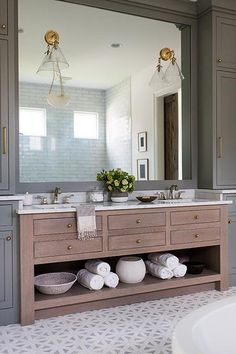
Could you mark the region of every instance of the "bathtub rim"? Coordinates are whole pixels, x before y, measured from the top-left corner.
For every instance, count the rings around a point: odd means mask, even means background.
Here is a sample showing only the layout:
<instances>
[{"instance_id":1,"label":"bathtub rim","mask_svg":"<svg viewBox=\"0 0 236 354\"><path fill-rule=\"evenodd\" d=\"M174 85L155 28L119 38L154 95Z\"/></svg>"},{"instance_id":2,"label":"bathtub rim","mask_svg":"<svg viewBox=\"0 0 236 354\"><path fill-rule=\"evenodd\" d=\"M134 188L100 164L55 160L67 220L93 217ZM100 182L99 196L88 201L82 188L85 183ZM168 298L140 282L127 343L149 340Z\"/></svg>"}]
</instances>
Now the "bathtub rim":
<instances>
[{"instance_id":1,"label":"bathtub rim","mask_svg":"<svg viewBox=\"0 0 236 354\"><path fill-rule=\"evenodd\" d=\"M227 295L227 298L217 300L212 303L207 304L185 316L176 326L172 335L172 350L173 354L206 354L199 350L199 348L194 348L195 343L194 343L192 331L195 326L205 317L210 313L215 311L219 309L219 305L222 308L232 304L236 304L236 295Z\"/></svg>"}]
</instances>

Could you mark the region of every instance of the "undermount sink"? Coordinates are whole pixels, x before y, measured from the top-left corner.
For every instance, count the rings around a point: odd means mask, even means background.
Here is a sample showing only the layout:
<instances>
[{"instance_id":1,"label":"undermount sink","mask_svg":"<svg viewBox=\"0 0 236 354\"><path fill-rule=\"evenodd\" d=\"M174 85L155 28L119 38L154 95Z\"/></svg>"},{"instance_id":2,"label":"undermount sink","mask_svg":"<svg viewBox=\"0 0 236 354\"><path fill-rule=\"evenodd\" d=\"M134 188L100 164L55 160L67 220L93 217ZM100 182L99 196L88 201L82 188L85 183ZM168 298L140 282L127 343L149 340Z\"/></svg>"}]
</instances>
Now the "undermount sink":
<instances>
[{"instance_id":1,"label":"undermount sink","mask_svg":"<svg viewBox=\"0 0 236 354\"><path fill-rule=\"evenodd\" d=\"M71 204L45 204L41 205L33 205L33 208L38 209L66 209L75 208L75 206Z\"/></svg>"},{"instance_id":2,"label":"undermount sink","mask_svg":"<svg viewBox=\"0 0 236 354\"><path fill-rule=\"evenodd\" d=\"M166 204L172 204L187 203L191 203L197 201L194 199L190 198L187 198L183 199L170 199L162 200L158 200L157 203Z\"/></svg>"}]
</instances>

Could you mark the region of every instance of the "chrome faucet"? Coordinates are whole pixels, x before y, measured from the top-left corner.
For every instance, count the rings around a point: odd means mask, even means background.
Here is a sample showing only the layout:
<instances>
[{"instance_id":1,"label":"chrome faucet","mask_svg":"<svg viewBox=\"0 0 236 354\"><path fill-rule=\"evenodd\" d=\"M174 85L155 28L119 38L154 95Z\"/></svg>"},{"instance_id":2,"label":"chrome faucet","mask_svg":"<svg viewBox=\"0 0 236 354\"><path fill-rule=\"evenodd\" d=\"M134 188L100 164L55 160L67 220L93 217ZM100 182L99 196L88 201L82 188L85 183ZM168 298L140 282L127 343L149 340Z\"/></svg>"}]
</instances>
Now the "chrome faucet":
<instances>
[{"instance_id":1,"label":"chrome faucet","mask_svg":"<svg viewBox=\"0 0 236 354\"><path fill-rule=\"evenodd\" d=\"M61 195L61 189L59 187L55 187L55 190L53 192L53 202L54 204L58 204L59 202L58 197L60 193Z\"/></svg>"},{"instance_id":2,"label":"chrome faucet","mask_svg":"<svg viewBox=\"0 0 236 354\"><path fill-rule=\"evenodd\" d=\"M175 191L179 190L178 189L178 186L174 184L170 186L169 191L169 199L175 199Z\"/></svg>"}]
</instances>

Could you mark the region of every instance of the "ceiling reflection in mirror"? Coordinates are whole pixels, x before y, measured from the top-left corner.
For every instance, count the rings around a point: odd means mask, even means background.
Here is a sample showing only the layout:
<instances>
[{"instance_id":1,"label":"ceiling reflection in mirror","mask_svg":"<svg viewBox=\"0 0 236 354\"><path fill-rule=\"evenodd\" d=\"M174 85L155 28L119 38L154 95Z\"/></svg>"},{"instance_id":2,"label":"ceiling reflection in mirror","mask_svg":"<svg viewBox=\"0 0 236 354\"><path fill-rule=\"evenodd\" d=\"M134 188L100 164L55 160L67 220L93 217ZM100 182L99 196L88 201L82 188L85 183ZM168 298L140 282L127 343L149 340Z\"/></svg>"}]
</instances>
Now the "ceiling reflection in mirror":
<instances>
[{"instance_id":1,"label":"ceiling reflection in mirror","mask_svg":"<svg viewBox=\"0 0 236 354\"><path fill-rule=\"evenodd\" d=\"M132 174L139 180L172 180L191 179L190 98L190 31L189 27L75 4L51 0L19 0L19 160L20 182L40 182L95 181L98 170L120 168ZM43 38L48 29L58 32L60 49L69 64L68 68L62 68L59 76L52 71L38 70L47 50L47 44ZM185 79L171 77L174 68L171 61L161 60L161 69L164 77L158 86L149 84L157 67L159 54L162 48L169 48L174 51L175 59ZM54 101L63 94L69 100L61 105ZM47 99L53 92L53 100Z\"/></svg>"}]
</instances>

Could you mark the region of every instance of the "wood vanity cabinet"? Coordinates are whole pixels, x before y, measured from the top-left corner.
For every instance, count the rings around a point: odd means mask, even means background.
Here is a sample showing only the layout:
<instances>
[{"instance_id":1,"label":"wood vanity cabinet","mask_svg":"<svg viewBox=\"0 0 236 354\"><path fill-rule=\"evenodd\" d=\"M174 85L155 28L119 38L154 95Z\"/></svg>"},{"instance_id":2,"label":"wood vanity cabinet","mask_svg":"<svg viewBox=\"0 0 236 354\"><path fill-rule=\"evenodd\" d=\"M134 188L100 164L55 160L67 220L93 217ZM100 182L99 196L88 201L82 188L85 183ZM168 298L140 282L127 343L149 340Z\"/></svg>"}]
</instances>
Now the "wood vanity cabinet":
<instances>
[{"instance_id":1,"label":"wood vanity cabinet","mask_svg":"<svg viewBox=\"0 0 236 354\"><path fill-rule=\"evenodd\" d=\"M199 123L199 186L201 188L211 188L215 189L236 187L236 165L235 161L236 141L235 137L236 123L236 102L235 98L236 86L236 49L235 45L236 31L236 11L230 11L221 12L213 10L205 12L199 19Z\"/></svg>"},{"instance_id":2,"label":"wood vanity cabinet","mask_svg":"<svg viewBox=\"0 0 236 354\"><path fill-rule=\"evenodd\" d=\"M227 205L211 205L207 206L173 207L97 211L96 215L98 234L98 238L87 241L81 241L77 239L75 213L70 212L33 214L20 214L21 294L21 321L23 325L33 323L34 319L69 313L154 299L197 291L215 289L225 290L228 286L227 235L228 220L227 215ZM147 275L141 283L135 284L128 284L120 283L116 289L103 288L99 291L91 291L81 286L77 283L66 293L61 295L44 295L34 291L33 279L35 274L44 272L70 269L77 270L84 266L84 260L100 258L106 259L114 266L119 256L140 254L144 259L148 253L159 251L183 252L189 254L192 259L197 259L205 262L207 267L201 275L187 275L183 278L173 278L166 281Z\"/></svg>"}]
</instances>

